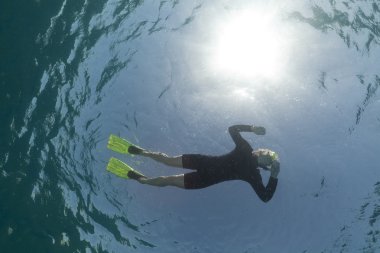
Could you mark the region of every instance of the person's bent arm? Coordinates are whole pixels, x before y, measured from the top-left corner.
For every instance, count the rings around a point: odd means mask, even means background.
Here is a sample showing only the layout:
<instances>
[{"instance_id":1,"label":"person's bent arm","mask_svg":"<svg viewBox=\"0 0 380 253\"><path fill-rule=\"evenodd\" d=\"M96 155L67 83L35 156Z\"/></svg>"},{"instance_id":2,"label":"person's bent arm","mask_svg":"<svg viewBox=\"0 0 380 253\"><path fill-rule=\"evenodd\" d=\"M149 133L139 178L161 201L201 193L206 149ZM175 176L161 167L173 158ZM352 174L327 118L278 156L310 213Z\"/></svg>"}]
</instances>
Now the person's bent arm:
<instances>
[{"instance_id":1,"label":"person's bent arm","mask_svg":"<svg viewBox=\"0 0 380 253\"><path fill-rule=\"evenodd\" d=\"M271 174L267 185L265 188L262 182L261 175L259 178L252 186L259 197L263 202L268 202L273 196L276 189L278 180L277 178L280 171L280 164L278 161L274 161L270 168L271 169L265 168L271 172Z\"/></svg>"},{"instance_id":2,"label":"person's bent arm","mask_svg":"<svg viewBox=\"0 0 380 253\"><path fill-rule=\"evenodd\" d=\"M277 161L273 161L273 163L272 163L270 171L271 171L271 177L275 178L276 180L277 178L277 177L280 171L280 163Z\"/></svg>"},{"instance_id":3,"label":"person's bent arm","mask_svg":"<svg viewBox=\"0 0 380 253\"><path fill-rule=\"evenodd\" d=\"M258 135L264 135L265 133L265 129L264 127L249 125L234 125L229 127L229 132L236 145L238 145L245 141L240 134L240 132L253 132Z\"/></svg>"},{"instance_id":4,"label":"person's bent arm","mask_svg":"<svg viewBox=\"0 0 380 253\"><path fill-rule=\"evenodd\" d=\"M273 197L275 191L276 191L278 179L274 177L271 176L269 179L268 184L267 183L266 187L263 185L261 176L260 176L253 182L251 182L251 185L260 199L264 202L266 203L267 202Z\"/></svg>"}]
</instances>

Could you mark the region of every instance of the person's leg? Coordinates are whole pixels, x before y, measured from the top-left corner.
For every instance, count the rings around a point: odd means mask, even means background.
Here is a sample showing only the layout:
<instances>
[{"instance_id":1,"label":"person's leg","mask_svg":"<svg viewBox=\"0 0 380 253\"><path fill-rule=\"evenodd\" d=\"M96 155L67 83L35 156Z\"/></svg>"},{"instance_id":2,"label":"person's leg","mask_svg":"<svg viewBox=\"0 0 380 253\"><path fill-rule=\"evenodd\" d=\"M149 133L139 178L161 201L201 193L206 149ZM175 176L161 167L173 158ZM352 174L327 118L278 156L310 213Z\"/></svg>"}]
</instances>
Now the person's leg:
<instances>
[{"instance_id":1,"label":"person's leg","mask_svg":"<svg viewBox=\"0 0 380 253\"><path fill-rule=\"evenodd\" d=\"M163 153L159 152L152 152L144 150L140 155L151 158L152 159L156 161L164 164L170 166L174 167L178 167L182 168L183 167L182 162L182 155L180 156L171 157Z\"/></svg>"},{"instance_id":2,"label":"person's leg","mask_svg":"<svg viewBox=\"0 0 380 253\"><path fill-rule=\"evenodd\" d=\"M148 185L161 187L168 186L175 186L181 188L185 188L184 181L184 174L180 174L182 175L164 176L162 176L154 178L141 178L137 179L140 183L144 184L148 184Z\"/></svg>"}]
</instances>

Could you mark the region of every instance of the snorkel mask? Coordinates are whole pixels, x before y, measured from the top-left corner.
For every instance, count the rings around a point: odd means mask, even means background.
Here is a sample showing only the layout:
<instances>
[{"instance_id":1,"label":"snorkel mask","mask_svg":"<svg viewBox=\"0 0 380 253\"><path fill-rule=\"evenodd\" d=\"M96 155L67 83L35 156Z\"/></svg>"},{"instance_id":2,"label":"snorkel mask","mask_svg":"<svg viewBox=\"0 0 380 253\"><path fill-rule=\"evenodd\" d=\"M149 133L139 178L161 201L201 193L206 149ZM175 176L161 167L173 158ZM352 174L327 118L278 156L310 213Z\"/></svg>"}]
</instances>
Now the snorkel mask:
<instances>
[{"instance_id":1,"label":"snorkel mask","mask_svg":"<svg viewBox=\"0 0 380 253\"><path fill-rule=\"evenodd\" d=\"M268 167L272 168L274 166L279 166L279 157L277 153L268 149L259 149L253 152L258 156L259 166L267 170L270 168Z\"/></svg>"},{"instance_id":2,"label":"snorkel mask","mask_svg":"<svg viewBox=\"0 0 380 253\"><path fill-rule=\"evenodd\" d=\"M271 163L273 164L274 161L279 162L279 158L277 153L273 151L269 151L269 155L271 158Z\"/></svg>"}]
</instances>

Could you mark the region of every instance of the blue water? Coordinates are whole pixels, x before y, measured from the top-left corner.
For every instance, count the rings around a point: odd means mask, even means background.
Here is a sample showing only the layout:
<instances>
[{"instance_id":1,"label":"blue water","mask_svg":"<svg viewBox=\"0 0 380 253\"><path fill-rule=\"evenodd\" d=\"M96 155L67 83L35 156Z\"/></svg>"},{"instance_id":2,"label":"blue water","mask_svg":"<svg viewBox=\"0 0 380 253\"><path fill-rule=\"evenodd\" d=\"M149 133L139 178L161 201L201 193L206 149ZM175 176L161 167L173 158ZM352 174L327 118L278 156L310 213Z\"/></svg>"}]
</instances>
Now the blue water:
<instances>
[{"instance_id":1,"label":"blue water","mask_svg":"<svg viewBox=\"0 0 380 253\"><path fill-rule=\"evenodd\" d=\"M0 238L1 252L306 252L380 252L380 169L378 156L380 140L380 68L380 4L376 1L245 1L71 1L1 1L0 6ZM113 133L124 137L143 147L174 155L186 153L224 154L235 146L226 131L229 126L237 123L263 125L268 130L265 136L243 135L255 148L266 147L277 151L282 159L278 187L273 199L266 204L260 201L247 183L236 181L225 182L202 190L188 191L171 187L156 188L117 178L104 170L109 158L115 156L150 176L177 174L187 171L166 167L148 159L118 155L106 149L108 135ZM231 18L241 16L248 10L256 18L233 28L254 36L246 39L257 49L248 62L240 66L238 61L227 60L225 69L214 68L221 62L213 61L220 36ZM281 57L266 65L276 51ZM232 50L237 55L239 47L235 45ZM239 71L251 65L247 73ZM262 39L265 44L254 44ZM263 174L264 182L270 175ZM270 16L271 25L265 22Z\"/></svg>"}]
</instances>

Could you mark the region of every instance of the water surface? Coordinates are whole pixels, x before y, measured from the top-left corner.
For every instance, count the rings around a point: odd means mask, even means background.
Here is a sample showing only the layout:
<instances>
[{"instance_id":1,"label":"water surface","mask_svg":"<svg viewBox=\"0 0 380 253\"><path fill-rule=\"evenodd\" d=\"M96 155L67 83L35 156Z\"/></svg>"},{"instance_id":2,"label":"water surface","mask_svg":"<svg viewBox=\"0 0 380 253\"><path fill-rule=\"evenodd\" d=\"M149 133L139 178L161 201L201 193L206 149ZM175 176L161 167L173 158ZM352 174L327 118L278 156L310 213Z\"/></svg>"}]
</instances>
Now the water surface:
<instances>
[{"instance_id":1,"label":"water surface","mask_svg":"<svg viewBox=\"0 0 380 253\"><path fill-rule=\"evenodd\" d=\"M20 2L4 1L0 4L0 120L0 244L3 252L260 252L373 252L380 250L379 210L380 192L378 145L380 141L379 56L379 4L375 1L322 1L317 4L311 1L135 1L66 1L46 1ZM233 143L227 133L228 126L238 123L264 125L268 131L266 137L243 134L254 147L268 147L279 152L282 164L277 193L268 204L261 203L248 184L236 180L196 191L187 191L174 188L153 188L117 178L104 171L109 157L116 156L150 176L187 172L172 169L143 158L118 156L105 148L110 133L118 134L146 148L171 154L192 153L221 154L233 149ZM231 39L232 46L225 46L225 38Z\"/></svg>"}]
</instances>

